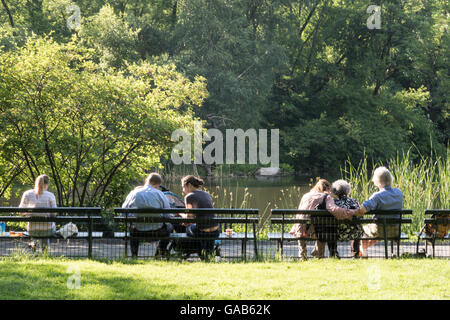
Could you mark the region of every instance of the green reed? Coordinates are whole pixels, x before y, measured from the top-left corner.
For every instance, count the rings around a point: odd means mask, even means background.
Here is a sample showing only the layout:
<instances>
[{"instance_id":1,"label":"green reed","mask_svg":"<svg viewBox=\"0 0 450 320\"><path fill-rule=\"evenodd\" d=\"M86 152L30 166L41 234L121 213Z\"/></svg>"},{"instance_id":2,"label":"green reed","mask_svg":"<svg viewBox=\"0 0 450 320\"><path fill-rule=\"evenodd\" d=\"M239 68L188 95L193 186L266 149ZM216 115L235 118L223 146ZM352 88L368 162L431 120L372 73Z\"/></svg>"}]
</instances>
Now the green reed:
<instances>
[{"instance_id":1,"label":"green reed","mask_svg":"<svg viewBox=\"0 0 450 320\"><path fill-rule=\"evenodd\" d=\"M433 155L426 157L421 156L418 160L413 161L410 151L398 156L394 159L389 160L385 163L380 162L371 166L374 168L384 165L389 169L394 177L394 187L399 188L403 194L403 208L413 210L412 223L411 225L402 226L402 231L409 235L414 237L415 233L420 231L423 226L424 211L427 209L450 208L450 166L449 149L447 149L447 155L445 158L437 157L433 159ZM342 178L347 180L352 185L352 197L356 198L360 203L369 198L372 193L378 191L371 181L372 173L368 169L368 160L365 156L356 167L349 160L341 170Z\"/></svg>"},{"instance_id":2,"label":"green reed","mask_svg":"<svg viewBox=\"0 0 450 320\"><path fill-rule=\"evenodd\" d=\"M249 209L252 196L246 187L243 191L239 192L239 186L237 185L234 191L228 191L228 189L217 186L214 188L206 189L210 194L212 198L215 208L220 208ZM245 228L245 224L232 224L234 225L225 227L232 227L234 232L244 232ZM245 217L245 215L233 215L233 217ZM250 230L247 231L250 232Z\"/></svg>"},{"instance_id":3,"label":"green reed","mask_svg":"<svg viewBox=\"0 0 450 320\"><path fill-rule=\"evenodd\" d=\"M341 170L341 178L346 180L351 184L352 190L351 196L361 203L368 199L377 189L371 181L373 172L369 169L384 165L390 170L394 177L394 186L400 189L403 194L403 209L413 209L412 224L403 226L401 230L413 239L423 226L424 213L425 209L435 209L442 208L447 210L450 206L450 148L447 148L447 157L426 157L422 156L414 161L409 151L383 163L370 163L366 155L357 165L347 160ZM268 203L264 211L260 213L260 222L257 228L260 239L266 238L268 232L281 232L280 226L270 225L270 209L297 209L303 195L308 192L319 178L311 178L309 186L293 186L281 189L277 203ZM253 196L246 187L243 191L239 191L238 186L233 190L217 186L208 190L212 197L216 208L250 208ZM236 225L232 228L237 232L243 232L243 225ZM284 229L287 233L290 229L291 225L286 225Z\"/></svg>"}]
</instances>

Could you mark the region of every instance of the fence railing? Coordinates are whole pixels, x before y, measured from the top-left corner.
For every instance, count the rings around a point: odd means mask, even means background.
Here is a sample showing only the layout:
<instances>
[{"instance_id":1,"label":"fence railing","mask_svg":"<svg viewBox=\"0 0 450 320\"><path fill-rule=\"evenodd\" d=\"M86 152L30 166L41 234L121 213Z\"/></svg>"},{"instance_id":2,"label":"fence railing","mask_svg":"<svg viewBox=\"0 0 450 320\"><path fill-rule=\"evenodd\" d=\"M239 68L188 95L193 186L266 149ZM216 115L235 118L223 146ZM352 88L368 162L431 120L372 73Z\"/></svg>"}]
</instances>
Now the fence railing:
<instances>
[{"instance_id":1,"label":"fence railing","mask_svg":"<svg viewBox=\"0 0 450 320\"><path fill-rule=\"evenodd\" d=\"M389 258L388 251L389 241L393 255L395 242L397 257L404 255L415 255L424 250L428 253L428 243L432 244L432 256L450 258L450 244L448 234L444 237L418 236L422 243L405 235L401 231L402 226L411 223L412 210L371 212L361 218L350 220L337 220L325 210L302 210L284 209L272 210L271 217L263 227L268 233L261 232L259 227L259 213L257 209L224 209L220 208L204 209L132 209L116 208L108 213L99 207L87 208L70 207L50 208L34 208L0 207L0 222L5 228L0 235L0 256L6 256L14 253L35 252L29 244L37 241L50 255L73 257L104 258L113 259L136 256L140 258L153 258L161 247L161 243L166 243L167 257L197 258L206 259L216 256L225 259L239 259L246 260L277 257L285 259L294 259L299 258L297 241L306 241L309 257L317 241L336 243L341 258L352 257L346 253L350 247L348 243L349 239L341 240L335 230L342 225L366 226L372 224L383 225L382 232L374 236L362 236L351 241L372 240L380 241L369 250L370 257L378 257ZM297 223L314 226L314 233L298 237L289 233L292 226ZM431 224L445 223L449 220L435 215L450 210L429 210L424 223ZM151 228L171 224L170 232L161 234ZM76 232L68 229L66 234L60 232L70 224L76 225ZM394 237L389 235L390 226L398 231ZM300 214L307 215L302 218L295 217ZM181 217L181 213L189 216Z\"/></svg>"},{"instance_id":2,"label":"fence railing","mask_svg":"<svg viewBox=\"0 0 450 320\"><path fill-rule=\"evenodd\" d=\"M331 215L327 210L308 210L286 209L274 209L271 211L272 217L269 222L273 225L281 225L281 233L273 233L269 234L269 239L274 240L278 242L277 246L281 251L281 255L283 255L283 243L286 241L320 241L329 243L339 241L339 226L344 225L350 226L353 225L363 225L372 224L383 225L382 232L375 236L356 237L350 240L358 241L363 240L384 240L384 248L385 258L388 258L388 242L391 241L391 248L393 245L393 241L397 242L397 255L400 255L400 241L409 239L401 231L401 226L412 223L411 218L404 218L405 215L412 215L412 210L405 210L373 211L365 214L365 216L374 216L371 218L357 218L355 217L351 220L338 220ZM300 236L296 236L286 232L286 225L291 226L294 224L304 224L306 229L311 226L315 228L314 231ZM388 232L390 225L396 230L395 235L389 235ZM297 218L290 218L293 214Z\"/></svg>"}]
</instances>

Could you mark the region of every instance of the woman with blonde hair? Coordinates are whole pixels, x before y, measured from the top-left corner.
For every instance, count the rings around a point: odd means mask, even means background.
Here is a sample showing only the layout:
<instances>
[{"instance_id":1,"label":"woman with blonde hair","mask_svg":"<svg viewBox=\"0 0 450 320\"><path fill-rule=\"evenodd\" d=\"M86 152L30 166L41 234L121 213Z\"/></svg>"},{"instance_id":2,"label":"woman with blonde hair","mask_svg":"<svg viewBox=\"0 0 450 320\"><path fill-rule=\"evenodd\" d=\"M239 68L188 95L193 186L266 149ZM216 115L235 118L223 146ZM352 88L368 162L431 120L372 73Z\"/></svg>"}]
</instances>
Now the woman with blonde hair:
<instances>
[{"instance_id":1,"label":"woman with blonde hair","mask_svg":"<svg viewBox=\"0 0 450 320\"><path fill-rule=\"evenodd\" d=\"M351 210L339 207L335 204L333 199L329 196L331 185L326 179L319 179L315 186L307 193L301 199L298 209L301 210L310 210L323 209L322 208L327 210L337 219L347 219L351 220L355 210ZM295 223L290 232L292 234L297 238L310 237L314 234L314 227L299 223ZM306 240L298 240L299 248L299 255L302 260L307 260L307 245ZM316 247L313 253L319 258L324 258L324 250L326 242L318 241L316 243ZM311 215L304 214L300 214L295 217L298 219L309 219Z\"/></svg>"},{"instance_id":2,"label":"woman with blonde hair","mask_svg":"<svg viewBox=\"0 0 450 320\"><path fill-rule=\"evenodd\" d=\"M54 194L48 191L50 180L47 175L44 174L37 177L35 181L35 188L24 192L19 207L26 208L37 208L46 207L53 208L57 207ZM51 237L55 235L56 227L54 222L29 222L27 225L27 231L30 237ZM57 213L22 213L22 215L44 217L55 217ZM34 250L36 246L34 241L32 241L29 246Z\"/></svg>"}]
</instances>

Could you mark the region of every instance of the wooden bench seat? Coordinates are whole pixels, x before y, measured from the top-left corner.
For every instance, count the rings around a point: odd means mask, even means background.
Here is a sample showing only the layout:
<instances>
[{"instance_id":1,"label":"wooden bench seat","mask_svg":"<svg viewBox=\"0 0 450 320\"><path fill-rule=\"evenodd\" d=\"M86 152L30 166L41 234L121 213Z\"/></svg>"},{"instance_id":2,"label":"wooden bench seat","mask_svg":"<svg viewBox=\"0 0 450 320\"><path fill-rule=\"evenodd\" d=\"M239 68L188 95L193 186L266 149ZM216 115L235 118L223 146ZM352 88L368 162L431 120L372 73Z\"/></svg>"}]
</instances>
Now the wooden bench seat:
<instances>
[{"instance_id":1,"label":"wooden bench seat","mask_svg":"<svg viewBox=\"0 0 450 320\"><path fill-rule=\"evenodd\" d=\"M444 226L448 226L450 223L450 209L427 209L424 213L425 218L424 219L424 226L418 234L418 238L416 248L416 254L418 254L420 240L425 240L425 253L428 249L428 242L432 244L433 257L435 257L435 245L436 241L446 241L450 240L450 233L448 233L444 236L439 237L435 235L426 234L425 230L427 225L438 226L436 225Z\"/></svg>"},{"instance_id":2,"label":"wooden bench seat","mask_svg":"<svg viewBox=\"0 0 450 320\"><path fill-rule=\"evenodd\" d=\"M175 224L186 223L205 223L205 221L212 224L219 224L225 229L237 224L243 226L244 232L234 233L228 237L225 232L221 232L215 240L237 240L241 241L242 249L242 258L246 260L247 244L248 240L252 240L254 243L255 256L257 256L256 227L258 220L259 211L255 209L212 208L199 208L195 209L177 208L166 209L148 208L142 208L138 209L132 208L115 208L114 212L121 215L113 219L118 224L124 226L125 230L129 230L131 223L163 223L163 222ZM191 214L195 215L195 218L182 218L178 216L167 217L163 217L162 214L178 214L180 213ZM184 233L171 233L168 239L191 239ZM153 216L139 217L139 214L154 214ZM125 233L123 233L122 238L126 239L130 236L125 237ZM215 215L216 217L209 218L208 215ZM249 226L253 226L253 230L251 233ZM127 243L125 249L127 251Z\"/></svg>"},{"instance_id":3,"label":"wooden bench seat","mask_svg":"<svg viewBox=\"0 0 450 320\"><path fill-rule=\"evenodd\" d=\"M287 241L298 240L284 230L288 224L291 226L295 223L309 224L316 225L314 224L327 225L336 225L341 223L360 224L374 223L387 225L392 224L398 225L400 237L392 238L388 238L382 235L376 238L366 238L362 237L363 241L365 239L384 240L385 252L385 258L388 259L388 242L391 241L391 251L394 252L393 241L397 241L397 256L400 252L400 240L408 239L406 238L400 232L401 225L413 223L410 218L404 218L403 215L412 215L412 210L385 210L373 211L366 213L367 216L371 216L371 218L367 218L353 219L352 221L340 220L334 219L327 210L309 210L287 209L272 209L270 221L272 225L281 225L281 233L278 234L274 233L269 234L269 240L277 240L277 249L281 248L281 254L283 254L283 243L282 238ZM295 217L300 214L307 216L301 219ZM301 240L315 240L315 238L304 238ZM395 218L396 214L400 216L400 218Z\"/></svg>"}]
</instances>

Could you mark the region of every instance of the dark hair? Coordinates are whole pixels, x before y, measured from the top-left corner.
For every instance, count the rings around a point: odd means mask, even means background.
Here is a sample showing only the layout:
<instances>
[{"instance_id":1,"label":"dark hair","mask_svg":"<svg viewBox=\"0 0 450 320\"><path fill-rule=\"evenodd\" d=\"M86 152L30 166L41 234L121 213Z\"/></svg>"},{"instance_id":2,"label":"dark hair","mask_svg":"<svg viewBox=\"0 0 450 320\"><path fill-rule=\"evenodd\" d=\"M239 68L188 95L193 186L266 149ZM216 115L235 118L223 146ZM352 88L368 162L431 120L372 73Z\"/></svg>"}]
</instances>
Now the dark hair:
<instances>
[{"instance_id":1,"label":"dark hair","mask_svg":"<svg viewBox=\"0 0 450 320\"><path fill-rule=\"evenodd\" d=\"M196 177L192 175L188 175L190 176L184 176L186 177L182 178L182 185L185 186L188 184L190 184L196 188L198 188L204 184L204 181L200 178Z\"/></svg>"}]
</instances>

